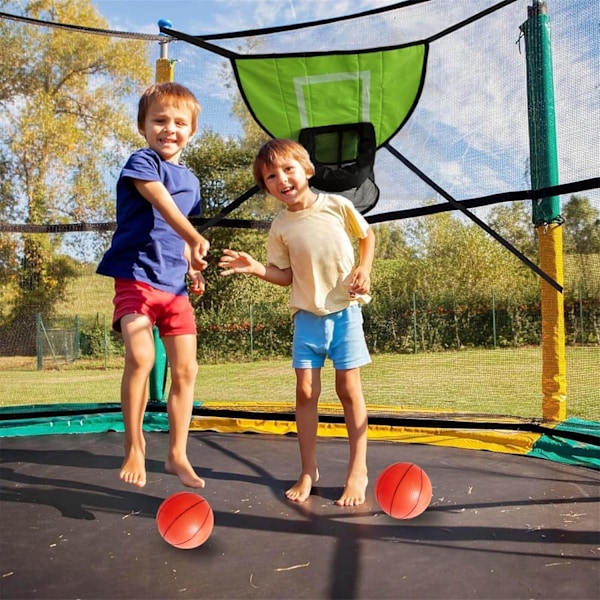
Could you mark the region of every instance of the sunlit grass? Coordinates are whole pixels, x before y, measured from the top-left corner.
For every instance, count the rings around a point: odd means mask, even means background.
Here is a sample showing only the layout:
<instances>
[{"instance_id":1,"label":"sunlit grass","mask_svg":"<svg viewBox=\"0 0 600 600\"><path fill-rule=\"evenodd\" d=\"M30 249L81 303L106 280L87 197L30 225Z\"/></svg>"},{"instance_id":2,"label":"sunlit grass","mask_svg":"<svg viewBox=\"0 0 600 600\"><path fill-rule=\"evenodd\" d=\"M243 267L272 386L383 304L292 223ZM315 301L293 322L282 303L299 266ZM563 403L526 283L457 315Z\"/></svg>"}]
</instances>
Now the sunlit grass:
<instances>
[{"instance_id":1,"label":"sunlit grass","mask_svg":"<svg viewBox=\"0 0 600 600\"><path fill-rule=\"evenodd\" d=\"M512 350L478 350L410 355L374 355L372 363L361 370L367 405L388 407L392 410L435 410L529 417L541 417L542 396L541 387L541 351L538 347ZM2 374L2 406L57 403L102 402L118 402L122 359L112 357L106 366L103 360L80 360L72 363L56 364L54 369L36 370L35 358L0 358ZM195 400L234 405L241 402L251 405L294 402L295 377L288 358L274 360L238 363L201 364L195 390ZM568 415L594 420L600 420L600 387L590 383L597 375L600 362L600 348L568 348L567 353ZM322 373L322 403L337 403L334 387L334 372L329 362Z\"/></svg>"},{"instance_id":2,"label":"sunlit grass","mask_svg":"<svg viewBox=\"0 0 600 600\"><path fill-rule=\"evenodd\" d=\"M60 317L74 318L75 314L89 318L97 315L106 316L107 320L111 318L113 309L114 282L112 278L95 274L95 265L84 265L80 276L67 282L65 301L58 304L56 313Z\"/></svg>"}]
</instances>

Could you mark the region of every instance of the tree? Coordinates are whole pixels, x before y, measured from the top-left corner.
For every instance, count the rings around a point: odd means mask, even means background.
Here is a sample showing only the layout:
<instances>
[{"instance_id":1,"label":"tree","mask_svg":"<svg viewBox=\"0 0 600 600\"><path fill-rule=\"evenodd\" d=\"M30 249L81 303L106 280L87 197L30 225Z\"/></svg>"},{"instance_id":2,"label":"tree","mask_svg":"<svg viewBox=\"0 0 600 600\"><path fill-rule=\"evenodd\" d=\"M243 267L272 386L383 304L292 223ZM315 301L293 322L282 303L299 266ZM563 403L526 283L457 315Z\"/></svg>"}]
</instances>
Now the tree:
<instances>
[{"instance_id":1,"label":"tree","mask_svg":"<svg viewBox=\"0 0 600 600\"><path fill-rule=\"evenodd\" d=\"M444 307L456 316L458 307L488 306L492 292L498 304L515 309L520 305L526 305L538 296L538 285L535 274L478 226L447 213L420 220L415 237L419 244L417 251L421 258L416 265L419 292L430 306Z\"/></svg>"},{"instance_id":2,"label":"tree","mask_svg":"<svg viewBox=\"0 0 600 600\"><path fill-rule=\"evenodd\" d=\"M228 139L211 132L203 132L186 152L185 161L198 177L201 185L203 216L208 217L213 216L254 186L251 167L256 151L240 140ZM247 311L248 304L252 302L281 300L280 290L253 277L221 277L216 264L223 248L233 248L246 251L260 260L266 260L266 230L254 228L231 228L218 224L204 232L211 243L209 266L206 271L207 287L205 294L194 302L205 311L216 312L226 308L230 313L238 304L241 311ZM266 198L263 193L257 193L230 213L226 218L253 221L269 221L279 208L279 203Z\"/></svg>"},{"instance_id":3,"label":"tree","mask_svg":"<svg viewBox=\"0 0 600 600\"><path fill-rule=\"evenodd\" d=\"M598 210L593 207L589 199L583 196L572 195L569 200L564 206L563 215L565 221L564 228L564 247L566 252L580 255L593 254L600 254L600 214Z\"/></svg>"},{"instance_id":4,"label":"tree","mask_svg":"<svg viewBox=\"0 0 600 600\"><path fill-rule=\"evenodd\" d=\"M204 217L213 216L255 186L252 171L252 165L259 146L270 138L256 123L240 97L229 66L222 74L233 94L232 116L241 122L243 133L240 139L225 138L213 132L208 131L201 134L186 152L185 161L200 179ZM195 301L205 312L212 313L225 309L229 311L237 306L241 312L246 311L250 303L263 301L280 303L287 309L287 291L252 277L220 277L216 262L223 248L234 248L248 252L260 260L266 260L266 230L229 228L218 224L204 233L211 242L211 259L205 274L208 286L205 295ZM270 221L281 208L278 201L260 192L248 198L226 218L254 221Z\"/></svg>"},{"instance_id":5,"label":"tree","mask_svg":"<svg viewBox=\"0 0 600 600\"><path fill-rule=\"evenodd\" d=\"M405 234L401 224L394 222L374 225L373 228L376 238L376 252L375 257L378 259L397 259L409 257L412 253L407 244Z\"/></svg>"},{"instance_id":6,"label":"tree","mask_svg":"<svg viewBox=\"0 0 600 600\"><path fill-rule=\"evenodd\" d=\"M567 256L566 264L570 265L568 258L570 254L579 267L567 272L572 289L579 289L579 293L584 292L592 298L598 298L599 287L598 262L600 255L600 213L591 204L588 198L583 196L572 195L568 202L564 205L563 216L565 220L564 225L564 251Z\"/></svg>"},{"instance_id":7,"label":"tree","mask_svg":"<svg viewBox=\"0 0 600 600\"><path fill-rule=\"evenodd\" d=\"M522 201L523 202L512 202L507 205L497 205L492 208L490 212L489 225L493 229L522 253L532 260L536 259L538 252L538 245L536 237L536 231L531 218L531 211L529 207L530 203Z\"/></svg>"},{"instance_id":8,"label":"tree","mask_svg":"<svg viewBox=\"0 0 600 600\"><path fill-rule=\"evenodd\" d=\"M4 175L10 181L11 194L1 196L0 219L17 216L28 224L40 224L102 220L113 216L112 192L104 183L139 139L134 120L130 114L131 97L152 82L147 43L65 30L0 20L0 33L3 43L3 59L0 64L0 109L11 117L12 132L19 132L4 140L2 152ZM25 234L19 249L19 282L12 319L20 327L31 326L33 313L52 314L54 305L62 296L66 279L74 274L69 262L62 257L62 240L39 234ZM88 0L31 0L23 10L22 15L40 20L107 29L107 24ZM21 2L0 1L2 8L13 14L21 13Z\"/></svg>"}]
</instances>

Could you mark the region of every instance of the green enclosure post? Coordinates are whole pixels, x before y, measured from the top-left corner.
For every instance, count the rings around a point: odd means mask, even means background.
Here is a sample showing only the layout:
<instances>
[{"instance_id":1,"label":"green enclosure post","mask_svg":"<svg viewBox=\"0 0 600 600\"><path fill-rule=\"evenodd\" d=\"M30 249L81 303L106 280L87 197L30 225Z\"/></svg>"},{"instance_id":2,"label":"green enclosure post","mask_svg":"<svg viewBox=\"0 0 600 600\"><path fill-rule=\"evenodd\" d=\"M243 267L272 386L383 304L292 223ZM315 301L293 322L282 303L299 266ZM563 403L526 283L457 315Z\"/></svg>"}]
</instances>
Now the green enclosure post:
<instances>
[{"instance_id":1,"label":"green enclosure post","mask_svg":"<svg viewBox=\"0 0 600 600\"><path fill-rule=\"evenodd\" d=\"M526 55L529 133L530 139L530 157L531 179L534 187L548 187L559 183L559 171L556 135L552 53L549 18L547 14L546 0L534 0L532 6L528 8L528 19L521 27L525 39ZM532 220L536 226L562 222L560 211L560 200L558 196L552 196L533 201Z\"/></svg>"},{"instance_id":2,"label":"green enclosure post","mask_svg":"<svg viewBox=\"0 0 600 600\"><path fill-rule=\"evenodd\" d=\"M534 0L528 11L528 19L521 27L525 39L527 78L528 116L530 143L530 155L532 188L541 188L559 184L556 135L552 55L549 20L546 0ZM564 306L564 296L543 280L541 286L542 338L542 410L544 419L550 421L563 421L566 417L566 364ZM534 201L532 219L537 229L541 269L562 286L563 282L562 218L560 214L560 203L557 195Z\"/></svg>"},{"instance_id":3,"label":"green enclosure post","mask_svg":"<svg viewBox=\"0 0 600 600\"><path fill-rule=\"evenodd\" d=\"M156 357L154 365L149 377L149 400L153 402L166 402L165 392L168 362L164 345L159 335L157 327L153 328Z\"/></svg>"}]
</instances>

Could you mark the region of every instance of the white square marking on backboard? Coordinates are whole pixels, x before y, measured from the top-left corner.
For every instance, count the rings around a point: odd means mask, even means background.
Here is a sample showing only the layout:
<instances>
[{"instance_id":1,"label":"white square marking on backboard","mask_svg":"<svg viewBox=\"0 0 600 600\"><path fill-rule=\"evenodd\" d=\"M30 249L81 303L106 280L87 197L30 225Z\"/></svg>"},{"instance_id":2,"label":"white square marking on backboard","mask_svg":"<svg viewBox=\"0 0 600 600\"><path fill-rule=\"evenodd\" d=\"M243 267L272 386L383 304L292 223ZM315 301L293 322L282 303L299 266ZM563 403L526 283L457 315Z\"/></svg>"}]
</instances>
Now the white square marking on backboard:
<instances>
[{"instance_id":1,"label":"white square marking on backboard","mask_svg":"<svg viewBox=\"0 0 600 600\"><path fill-rule=\"evenodd\" d=\"M302 129L310 126L308 119L304 93L304 87L322 83L330 83L335 81L339 81L357 79L362 81L361 105L362 122L370 122L370 71L361 71L359 72L345 72L331 73L319 75L295 77L293 81L296 94L301 124Z\"/></svg>"}]
</instances>

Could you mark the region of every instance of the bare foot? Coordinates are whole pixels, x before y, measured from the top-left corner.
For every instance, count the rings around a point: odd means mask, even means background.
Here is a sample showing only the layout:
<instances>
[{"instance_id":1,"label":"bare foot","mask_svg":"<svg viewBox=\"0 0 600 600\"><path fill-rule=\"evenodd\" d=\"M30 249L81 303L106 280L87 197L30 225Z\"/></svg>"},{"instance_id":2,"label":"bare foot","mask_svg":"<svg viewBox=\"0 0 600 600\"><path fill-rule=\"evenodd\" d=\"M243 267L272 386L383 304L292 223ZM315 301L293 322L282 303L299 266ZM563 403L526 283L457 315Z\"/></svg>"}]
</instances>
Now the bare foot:
<instances>
[{"instance_id":1,"label":"bare foot","mask_svg":"<svg viewBox=\"0 0 600 600\"><path fill-rule=\"evenodd\" d=\"M196 474L187 457L180 459L176 459L170 456L165 463L165 467L166 471L179 477L183 485L192 488L205 488L205 481Z\"/></svg>"},{"instance_id":2,"label":"bare foot","mask_svg":"<svg viewBox=\"0 0 600 600\"><path fill-rule=\"evenodd\" d=\"M143 450L134 448L126 449L126 454L119 475L120 479L126 483L132 484L140 488L144 487L146 483L145 456Z\"/></svg>"},{"instance_id":3,"label":"bare foot","mask_svg":"<svg viewBox=\"0 0 600 600\"><path fill-rule=\"evenodd\" d=\"M313 473L315 474L303 473L302 472L297 482L289 489L285 493L286 498L291 501L301 503L306 501L310 495L313 484L317 482L319 478L318 469Z\"/></svg>"},{"instance_id":4,"label":"bare foot","mask_svg":"<svg viewBox=\"0 0 600 600\"><path fill-rule=\"evenodd\" d=\"M350 475L347 480L342 495L335 503L337 506L359 506L365 502L365 496L368 480L366 473L362 474Z\"/></svg>"}]
</instances>

